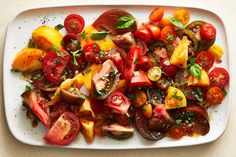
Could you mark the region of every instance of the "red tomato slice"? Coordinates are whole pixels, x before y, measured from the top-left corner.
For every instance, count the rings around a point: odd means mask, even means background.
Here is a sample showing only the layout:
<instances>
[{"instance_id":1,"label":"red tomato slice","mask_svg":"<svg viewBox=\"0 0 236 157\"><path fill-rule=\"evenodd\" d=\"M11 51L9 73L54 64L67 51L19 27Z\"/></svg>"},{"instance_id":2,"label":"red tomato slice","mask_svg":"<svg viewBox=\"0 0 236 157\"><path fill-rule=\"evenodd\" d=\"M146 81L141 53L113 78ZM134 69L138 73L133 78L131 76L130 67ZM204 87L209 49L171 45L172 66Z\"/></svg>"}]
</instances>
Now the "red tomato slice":
<instances>
[{"instance_id":1,"label":"red tomato slice","mask_svg":"<svg viewBox=\"0 0 236 157\"><path fill-rule=\"evenodd\" d=\"M201 52L197 54L196 59L197 63L205 70L207 71L213 66L214 62L214 58L210 52L206 51L201 51Z\"/></svg>"},{"instance_id":2,"label":"red tomato slice","mask_svg":"<svg viewBox=\"0 0 236 157\"><path fill-rule=\"evenodd\" d=\"M154 40L157 41L159 39L161 30L160 29L158 26L150 24L149 23L146 27L148 28L151 33Z\"/></svg>"},{"instance_id":3,"label":"red tomato slice","mask_svg":"<svg viewBox=\"0 0 236 157\"><path fill-rule=\"evenodd\" d=\"M133 75L133 73L136 67L136 61L137 63L139 56L140 58L141 49L138 47L132 47L129 52L125 60L125 66L124 70L125 78L127 82L130 82L131 78Z\"/></svg>"},{"instance_id":4,"label":"red tomato slice","mask_svg":"<svg viewBox=\"0 0 236 157\"><path fill-rule=\"evenodd\" d=\"M224 98L224 94L220 88L218 87L212 87L207 91L206 96L206 98L207 102L211 105L216 105L220 104L223 100Z\"/></svg>"},{"instance_id":5,"label":"red tomato slice","mask_svg":"<svg viewBox=\"0 0 236 157\"><path fill-rule=\"evenodd\" d=\"M147 43L148 42L151 40L152 35L150 31L148 31L150 30L145 27L141 28L140 28L135 31L135 36L140 39Z\"/></svg>"},{"instance_id":6,"label":"red tomato slice","mask_svg":"<svg viewBox=\"0 0 236 157\"><path fill-rule=\"evenodd\" d=\"M45 105L45 101L44 101L45 99L40 95L41 94L36 92L38 91L32 90L25 92L21 95L23 99L23 100L30 108L43 124L48 128L50 127L50 122L49 117L45 110L44 105Z\"/></svg>"},{"instance_id":7,"label":"red tomato slice","mask_svg":"<svg viewBox=\"0 0 236 157\"><path fill-rule=\"evenodd\" d=\"M73 113L69 112L64 112L58 119L48 132L44 137L44 140L48 143L54 145L65 145L69 144L73 141L74 141L78 134L80 130L80 124L78 119Z\"/></svg>"},{"instance_id":8,"label":"red tomato slice","mask_svg":"<svg viewBox=\"0 0 236 157\"><path fill-rule=\"evenodd\" d=\"M174 77L176 75L177 71L177 67L171 64L170 63L169 58L164 58L166 59L161 60L160 64L162 69L168 77Z\"/></svg>"},{"instance_id":9,"label":"red tomato slice","mask_svg":"<svg viewBox=\"0 0 236 157\"><path fill-rule=\"evenodd\" d=\"M115 92L111 93L109 97L106 100L105 105L110 108L113 112L121 114L125 114L128 110L130 106L130 103L128 98L122 93L117 91L118 92Z\"/></svg>"},{"instance_id":10,"label":"red tomato slice","mask_svg":"<svg viewBox=\"0 0 236 157\"><path fill-rule=\"evenodd\" d=\"M176 37L176 32L174 28L175 27L169 26L164 27L161 31L161 32L160 36L162 41L166 43L173 43Z\"/></svg>"},{"instance_id":11,"label":"red tomato slice","mask_svg":"<svg viewBox=\"0 0 236 157\"><path fill-rule=\"evenodd\" d=\"M138 68L142 70L146 71L150 68L152 67L152 63L150 57L146 56L142 56L139 60L137 64Z\"/></svg>"},{"instance_id":12,"label":"red tomato slice","mask_svg":"<svg viewBox=\"0 0 236 157\"><path fill-rule=\"evenodd\" d=\"M82 16L81 16L77 14L72 14L68 15L64 21L64 26L67 32L70 33L78 34L79 33L83 30L85 23L85 22Z\"/></svg>"},{"instance_id":13,"label":"red tomato slice","mask_svg":"<svg viewBox=\"0 0 236 157\"><path fill-rule=\"evenodd\" d=\"M60 52L62 56L58 56L56 53L51 51L47 53L45 57L44 56L43 65L43 71L47 80L54 84L59 84L60 82L61 77L62 73L64 70L68 62L69 62L70 56L67 52L63 50L63 51Z\"/></svg>"},{"instance_id":14,"label":"red tomato slice","mask_svg":"<svg viewBox=\"0 0 236 157\"><path fill-rule=\"evenodd\" d=\"M205 23L205 25L204 23L200 29L200 34L203 39L209 41L215 38L216 36L216 30L214 26L208 23Z\"/></svg>"},{"instance_id":15,"label":"red tomato slice","mask_svg":"<svg viewBox=\"0 0 236 157\"><path fill-rule=\"evenodd\" d=\"M224 88L227 84L228 85L230 77L228 72L223 68L216 68L214 69L209 73L210 83L211 86L216 86L220 88Z\"/></svg>"},{"instance_id":16,"label":"red tomato slice","mask_svg":"<svg viewBox=\"0 0 236 157\"><path fill-rule=\"evenodd\" d=\"M131 79L130 86L131 88L134 87L151 86L152 86L152 84L150 80L149 80L147 76L144 72L140 70L140 71L133 72L138 74L135 74Z\"/></svg>"},{"instance_id":17,"label":"red tomato slice","mask_svg":"<svg viewBox=\"0 0 236 157\"><path fill-rule=\"evenodd\" d=\"M100 50L101 50L99 45L95 43L89 43L91 44L87 44L83 47L83 51L85 55L85 57L87 62L92 63L96 62L97 63L101 63L101 61L99 57L99 54Z\"/></svg>"},{"instance_id":18,"label":"red tomato slice","mask_svg":"<svg viewBox=\"0 0 236 157\"><path fill-rule=\"evenodd\" d=\"M124 74L124 63L122 58L119 52L117 51L113 51L111 52L110 50L109 57L113 62L121 74L121 77L124 78L125 77Z\"/></svg>"},{"instance_id":19,"label":"red tomato slice","mask_svg":"<svg viewBox=\"0 0 236 157\"><path fill-rule=\"evenodd\" d=\"M141 49L140 56L144 56L147 52L147 44L143 41L139 39L136 39L136 46L140 48Z\"/></svg>"},{"instance_id":20,"label":"red tomato slice","mask_svg":"<svg viewBox=\"0 0 236 157\"><path fill-rule=\"evenodd\" d=\"M69 111L71 110L70 106L65 103L61 102L63 103L59 103L52 106L52 108L50 108L49 116L51 124L54 124L56 121L64 112Z\"/></svg>"}]
</instances>

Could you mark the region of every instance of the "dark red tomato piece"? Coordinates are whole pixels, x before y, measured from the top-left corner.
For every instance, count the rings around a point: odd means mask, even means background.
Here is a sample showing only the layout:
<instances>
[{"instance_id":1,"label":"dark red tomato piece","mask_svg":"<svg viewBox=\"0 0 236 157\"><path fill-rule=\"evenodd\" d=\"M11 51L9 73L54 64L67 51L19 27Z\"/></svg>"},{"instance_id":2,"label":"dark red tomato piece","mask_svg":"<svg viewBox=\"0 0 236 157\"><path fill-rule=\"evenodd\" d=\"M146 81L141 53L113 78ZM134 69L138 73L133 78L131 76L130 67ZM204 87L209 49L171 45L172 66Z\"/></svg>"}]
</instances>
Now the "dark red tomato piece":
<instances>
[{"instance_id":1,"label":"dark red tomato piece","mask_svg":"<svg viewBox=\"0 0 236 157\"><path fill-rule=\"evenodd\" d=\"M171 64L170 65L170 61L169 58L164 58L166 59L161 60L160 64L162 69L168 77L174 77L176 75L177 71L177 67Z\"/></svg>"},{"instance_id":2,"label":"dark red tomato piece","mask_svg":"<svg viewBox=\"0 0 236 157\"><path fill-rule=\"evenodd\" d=\"M174 81L176 83L182 83L187 82L190 74L188 70L178 70L175 76Z\"/></svg>"},{"instance_id":3,"label":"dark red tomato piece","mask_svg":"<svg viewBox=\"0 0 236 157\"><path fill-rule=\"evenodd\" d=\"M228 72L223 68L216 68L214 69L209 73L210 83L211 86L216 86L220 88L224 88L227 84L228 85L230 77Z\"/></svg>"},{"instance_id":4,"label":"dark red tomato piece","mask_svg":"<svg viewBox=\"0 0 236 157\"><path fill-rule=\"evenodd\" d=\"M171 85L171 81L163 77L162 77L157 81L156 82L157 87L163 90L166 90L169 85Z\"/></svg>"},{"instance_id":5,"label":"dark red tomato piece","mask_svg":"<svg viewBox=\"0 0 236 157\"><path fill-rule=\"evenodd\" d=\"M105 105L110 108L113 112L120 114L124 114L127 113L128 110L130 106L130 102L128 98L122 93L117 91L118 92L114 92L110 94L110 95L106 100Z\"/></svg>"},{"instance_id":6,"label":"dark red tomato piece","mask_svg":"<svg viewBox=\"0 0 236 157\"><path fill-rule=\"evenodd\" d=\"M176 37L176 32L174 28L175 27L169 26L164 27L161 31L161 35L160 33L161 40L165 43L173 43Z\"/></svg>"},{"instance_id":7,"label":"dark red tomato piece","mask_svg":"<svg viewBox=\"0 0 236 157\"><path fill-rule=\"evenodd\" d=\"M101 63L101 61L99 57L99 53L101 50L99 45L95 43L89 43L91 44L87 44L83 47L83 51L85 55L85 57L87 62L92 63L96 62L97 63Z\"/></svg>"},{"instance_id":8,"label":"dark red tomato piece","mask_svg":"<svg viewBox=\"0 0 236 157\"><path fill-rule=\"evenodd\" d=\"M143 27L138 29L135 31L135 37L136 37L144 41L145 42L149 42L151 39L152 35L150 31L148 31L150 30L145 27Z\"/></svg>"},{"instance_id":9,"label":"dark red tomato piece","mask_svg":"<svg viewBox=\"0 0 236 157\"><path fill-rule=\"evenodd\" d=\"M48 143L54 145L65 145L69 144L74 141L78 134L80 130L80 123L77 117L71 112L64 112L58 119L50 129L46 135L44 136L44 140Z\"/></svg>"},{"instance_id":10,"label":"dark red tomato piece","mask_svg":"<svg viewBox=\"0 0 236 157\"><path fill-rule=\"evenodd\" d=\"M45 92L55 92L58 87L59 86L52 85L54 84L49 83L45 77L46 76L42 76L38 78L39 79L34 80L33 84L36 88L41 90Z\"/></svg>"},{"instance_id":11,"label":"dark red tomato piece","mask_svg":"<svg viewBox=\"0 0 236 157\"><path fill-rule=\"evenodd\" d=\"M214 62L214 58L210 52L206 51L201 51L201 52L197 54L196 59L197 63L205 70L207 71L213 66Z\"/></svg>"},{"instance_id":12,"label":"dark red tomato piece","mask_svg":"<svg viewBox=\"0 0 236 157\"><path fill-rule=\"evenodd\" d=\"M119 114L115 113L114 116L116 120L119 124L124 126L125 125L130 125L130 121L131 121L130 117L127 116L127 114Z\"/></svg>"},{"instance_id":13,"label":"dark red tomato piece","mask_svg":"<svg viewBox=\"0 0 236 157\"><path fill-rule=\"evenodd\" d=\"M53 104L52 108L50 108L49 116L51 123L51 125L55 123L58 118L65 112L67 111L71 111L71 110L70 106L65 103L58 103L54 105Z\"/></svg>"},{"instance_id":14,"label":"dark red tomato piece","mask_svg":"<svg viewBox=\"0 0 236 157\"><path fill-rule=\"evenodd\" d=\"M200 87L184 86L180 86L179 89L183 92L187 99L187 100L192 101L196 101L200 99L203 99L202 89ZM199 94L200 92L201 94L200 96ZM198 92L199 89L199 93Z\"/></svg>"},{"instance_id":15,"label":"dark red tomato piece","mask_svg":"<svg viewBox=\"0 0 236 157\"><path fill-rule=\"evenodd\" d=\"M141 69L142 70L146 71L150 68L152 67L152 62L150 58L151 57L146 56L142 56L142 57L138 59L137 68Z\"/></svg>"},{"instance_id":16,"label":"dark red tomato piece","mask_svg":"<svg viewBox=\"0 0 236 157\"><path fill-rule=\"evenodd\" d=\"M180 124L180 126L174 125L169 129L168 134L171 138L180 139L184 136L186 135L186 130L184 124Z\"/></svg>"},{"instance_id":17,"label":"dark red tomato piece","mask_svg":"<svg viewBox=\"0 0 236 157\"><path fill-rule=\"evenodd\" d=\"M111 59L121 74L122 79L123 78L125 77L124 72L124 63L122 58L118 50L117 49L113 49L108 52L109 58L110 59Z\"/></svg>"},{"instance_id":18,"label":"dark red tomato piece","mask_svg":"<svg viewBox=\"0 0 236 157\"><path fill-rule=\"evenodd\" d=\"M85 22L82 16L81 16L77 14L72 14L68 15L64 21L64 26L67 32L70 33L76 34L80 33L83 29L85 24Z\"/></svg>"},{"instance_id":19,"label":"dark red tomato piece","mask_svg":"<svg viewBox=\"0 0 236 157\"><path fill-rule=\"evenodd\" d=\"M76 57L76 63L73 57L71 55L69 62L69 66L71 70L75 73L76 72L80 72L84 70L87 66L87 63L85 59L85 55L86 54L82 53L80 55Z\"/></svg>"},{"instance_id":20,"label":"dark red tomato piece","mask_svg":"<svg viewBox=\"0 0 236 157\"><path fill-rule=\"evenodd\" d=\"M46 101L45 103L45 98L42 97L41 93L40 93L36 90L30 90L25 92L20 96L23 98L23 102L28 105L28 106L39 119L48 129L50 126L50 120L45 107Z\"/></svg>"},{"instance_id":21,"label":"dark red tomato piece","mask_svg":"<svg viewBox=\"0 0 236 157\"><path fill-rule=\"evenodd\" d=\"M149 81L148 77L145 72L144 72L140 70L138 71L133 72L134 74L134 75L131 79L130 84L130 88L135 87L150 86L152 86L152 84L150 80Z\"/></svg>"},{"instance_id":22,"label":"dark red tomato piece","mask_svg":"<svg viewBox=\"0 0 236 157\"><path fill-rule=\"evenodd\" d=\"M91 97L90 101L91 107L95 114L99 114L103 112L104 112L104 106L103 108L104 104L103 106L104 102L103 100L92 99Z\"/></svg>"},{"instance_id":23,"label":"dark red tomato piece","mask_svg":"<svg viewBox=\"0 0 236 157\"><path fill-rule=\"evenodd\" d=\"M124 72L125 78L127 82L130 82L131 78L133 75L133 73L136 67L136 64L135 64L140 56L141 50L139 47L132 47L128 53L127 58L126 56L125 63Z\"/></svg>"},{"instance_id":24,"label":"dark red tomato piece","mask_svg":"<svg viewBox=\"0 0 236 157\"><path fill-rule=\"evenodd\" d=\"M143 41L139 39L136 39L136 46L140 48L141 50L140 56L144 56L147 52L147 44Z\"/></svg>"},{"instance_id":25,"label":"dark red tomato piece","mask_svg":"<svg viewBox=\"0 0 236 157\"><path fill-rule=\"evenodd\" d=\"M71 40L78 40L78 38L75 34L71 33L66 34L63 38L63 40L64 44L68 44L69 43L73 41Z\"/></svg>"},{"instance_id":26,"label":"dark red tomato piece","mask_svg":"<svg viewBox=\"0 0 236 157\"><path fill-rule=\"evenodd\" d=\"M209 23L205 23L205 25L204 23L200 29L200 34L203 39L207 41L209 41L215 38L216 36L216 30L214 26Z\"/></svg>"},{"instance_id":27,"label":"dark red tomato piece","mask_svg":"<svg viewBox=\"0 0 236 157\"><path fill-rule=\"evenodd\" d=\"M188 118L189 119L190 119L192 123L192 131L199 134L204 135L208 133L210 129L208 114L206 110L202 107L198 105L192 105L187 107L181 108L182 112L183 120L181 120L185 122L187 121L189 122Z\"/></svg>"},{"instance_id":28,"label":"dark red tomato piece","mask_svg":"<svg viewBox=\"0 0 236 157\"><path fill-rule=\"evenodd\" d=\"M211 105L216 105L220 104L223 100L224 98L224 94L220 88L218 87L212 87L207 91L206 96L206 98L207 102Z\"/></svg>"},{"instance_id":29,"label":"dark red tomato piece","mask_svg":"<svg viewBox=\"0 0 236 157\"><path fill-rule=\"evenodd\" d=\"M61 56L58 56L58 54L52 51L48 52L44 58L43 63L43 71L47 80L54 84L59 84L60 82L61 77L62 73L66 67L69 61L70 57L70 55L65 51L63 50L60 52Z\"/></svg>"},{"instance_id":30,"label":"dark red tomato piece","mask_svg":"<svg viewBox=\"0 0 236 157\"><path fill-rule=\"evenodd\" d=\"M104 136L104 132L103 132L102 128L105 124L106 123L102 120L97 120L99 121L95 121L94 127L94 131L95 135L99 136L101 136L99 137Z\"/></svg>"},{"instance_id":31,"label":"dark red tomato piece","mask_svg":"<svg viewBox=\"0 0 236 157\"><path fill-rule=\"evenodd\" d=\"M123 34L129 32L134 32L137 28L137 24L136 22L131 26L127 28L117 28L116 25L119 18L122 17L126 16L134 18L131 14L123 10L117 9L112 9L105 12L97 18L93 24L91 25L99 31L105 31L103 30L110 31L112 35Z\"/></svg>"}]
</instances>

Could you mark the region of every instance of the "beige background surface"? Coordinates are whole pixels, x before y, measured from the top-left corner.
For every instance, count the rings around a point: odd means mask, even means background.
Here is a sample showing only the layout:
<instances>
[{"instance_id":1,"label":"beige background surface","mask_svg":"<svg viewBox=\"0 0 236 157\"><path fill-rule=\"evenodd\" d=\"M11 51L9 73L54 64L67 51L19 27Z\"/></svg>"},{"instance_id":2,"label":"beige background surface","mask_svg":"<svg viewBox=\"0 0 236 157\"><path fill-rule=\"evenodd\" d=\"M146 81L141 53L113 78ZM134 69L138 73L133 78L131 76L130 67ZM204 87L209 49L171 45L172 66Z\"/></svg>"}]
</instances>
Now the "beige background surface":
<instances>
[{"instance_id":1,"label":"beige background surface","mask_svg":"<svg viewBox=\"0 0 236 157\"><path fill-rule=\"evenodd\" d=\"M68 157L99 156L103 157L110 156L139 156L146 157L151 156L168 157L172 156L179 157L208 157L213 156L230 157L235 156L236 152L235 142L236 144L236 106L236 101L234 98L231 102L231 109L229 122L225 132L219 139L214 142L207 144L197 146L177 148L161 149L131 150L116 151L86 150L67 149L55 148L37 147L23 144L15 139L10 132L7 125L4 110L4 106L2 94L0 94L0 157L46 157L53 156L57 157L70 156ZM228 43L231 62L231 81L236 79L235 75L236 49L236 37L235 39L236 31L236 1L234 0L193 0L171 0L162 0L166 3L180 5L190 4L197 7L197 6L215 11L224 18L228 37ZM0 71L2 75L2 59L6 30L7 26L17 13L25 9L33 7L43 7L45 6L77 4L99 2L90 0L81 0L83 1L75 0L0 0L0 53L1 61L0 59L1 66ZM157 4L162 2L147 0L137 0L129 3L147 3L151 4L155 3ZM0 92L3 93L2 88L2 77L0 77ZM113 1L104 0L99 3L107 3L109 4ZM125 0L119 0L119 2L114 2L120 4L125 3ZM231 86L236 88L236 82L232 81ZM234 96L235 88L231 89L232 96Z\"/></svg>"}]
</instances>

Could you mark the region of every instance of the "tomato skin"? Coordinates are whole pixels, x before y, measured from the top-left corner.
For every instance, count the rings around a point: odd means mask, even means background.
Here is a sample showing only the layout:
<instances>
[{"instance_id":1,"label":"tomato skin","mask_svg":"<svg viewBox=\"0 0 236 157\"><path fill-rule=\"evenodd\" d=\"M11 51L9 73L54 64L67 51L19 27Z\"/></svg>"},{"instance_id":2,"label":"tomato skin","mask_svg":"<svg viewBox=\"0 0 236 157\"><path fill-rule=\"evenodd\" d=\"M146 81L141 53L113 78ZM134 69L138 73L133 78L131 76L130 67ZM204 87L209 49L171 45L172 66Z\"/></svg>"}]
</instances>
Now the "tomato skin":
<instances>
[{"instance_id":1,"label":"tomato skin","mask_svg":"<svg viewBox=\"0 0 236 157\"><path fill-rule=\"evenodd\" d=\"M156 83L157 87L161 89L162 90L166 90L167 89L170 84L171 86L171 81L163 77L161 77Z\"/></svg>"},{"instance_id":2,"label":"tomato skin","mask_svg":"<svg viewBox=\"0 0 236 157\"><path fill-rule=\"evenodd\" d=\"M137 66L139 69L146 71L151 67L152 67L152 63L150 57L146 56L142 56L138 61Z\"/></svg>"},{"instance_id":3,"label":"tomato skin","mask_svg":"<svg viewBox=\"0 0 236 157\"><path fill-rule=\"evenodd\" d=\"M150 31L145 27L141 28L140 28L135 31L135 36L140 39L146 42L149 42L151 39L152 35Z\"/></svg>"},{"instance_id":4,"label":"tomato skin","mask_svg":"<svg viewBox=\"0 0 236 157\"><path fill-rule=\"evenodd\" d=\"M197 63L205 70L207 71L213 66L214 62L214 58L211 54L210 52L206 51L201 51L201 52L197 54L196 59Z\"/></svg>"},{"instance_id":5,"label":"tomato skin","mask_svg":"<svg viewBox=\"0 0 236 157\"><path fill-rule=\"evenodd\" d=\"M130 102L129 99L122 93L117 91L112 93L111 93L107 99L106 100L105 105L110 108L113 112L120 114L124 114L127 113L128 110L130 106Z\"/></svg>"},{"instance_id":6,"label":"tomato skin","mask_svg":"<svg viewBox=\"0 0 236 157\"><path fill-rule=\"evenodd\" d=\"M131 78L133 75L133 73L136 67L135 61L140 57L141 49L138 47L132 47L128 53L127 58L126 56L125 63L124 72L125 78L127 82L130 82Z\"/></svg>"},{"instance_id":7,"label":"tomato skin","mask_svg":"<svg viewBox=\"0 0 236 157\"><path fill-rule=\"evenodd\" d=\"M83 29L85 24L85 22L82 16L81 16L77 14L71 14L67 16L64 21L64 26L67 32L70 33L76 34L80 33Z\"/></svg>"},{"instance_id":8,"label":"tomato skin","mask_svg":"<svg viewBox=\"0 0 236 157\"><path fill-rule=\"evenodd\" d=\"M116 120L119 124L124 126L125 125L129 125L130 123L130 117L129 117L125 114L116 114L115 112L114 116Z\"/></svg>"},{"instance_id":9,"label":"tomato skin","mask_svg":"<svg viewBox=\"0 0 236 157\"><path fill-rule=\"evenodd\" d=\"M174 77L176 75L177 71L177 67L171 64L170 65L170 60L168 58L164 58L166 59L161 60L160 64L162 69L166 74L168 77Z\"/></svg>"},{"instance_id":10,"label":"tomato skin","mask_svg":"<svg viewBox=\"0 0 236 157\"><path fill-rule=\"evenodd\" d=\"M164 12L162 7L158 7L160 8L155 8L151 13L149 16L149 20L153 22L160 22L162 19L164 15Z\"/></svg>"},{"instance_id":11,"label":"tomato skin","mask_svg":"<svg viewBox=\"0 0 236 157\"><path fill-rule=\"evenodd\" d=\"M160 33L161 40L165 43L173 43L175 38L176 38L176 30L175 32L174 27L170 26L168 26L164 27L161 31L161 35Z\"/></svg>"},{"instance_id":12,"label":"tomato skin","mask_svg":"<svg viewBox=\"0 0 236 157\"><path fill-rule=\"evenodd\" d=\"M169 136L176 139L180 139L184 136L186 135L186 130L183 124L179 125L181 126L174 125L169 129L168 134Z\"/></svg>"},{"instance_id":13,"label":"tomato skin","mask_svg":"<svg viewBox=\"0 0 236 157\"><path fill-rule=\"evenodd\" d=\"M80 130L80 124L78 118L71 112L64 112L58 119L55 123L50 129L46 135L44 136L44 140L48 143L54 145L65 145L69 144L73 141L74 141L78 134ZM66 124L70 123L70 125L69 126ZM65 133L65 132L67 132L66 136Z\"/></svg>"},{"instance_id":14,"label":"tomato skin","mask_svg":"<svg viewBox=\"0 0 236 157\"><path fill-rule=\"evenodd\" d=\"M216 105L220 104L223 100L224 98L224 94L220 88L218 87L212 87L207 91L206 96L206 98L207 102L211 105Z\"/></svg>"},{"instance_id":15,"label":"tomato skin","mask_svg":"<svg viewBox=\"0 0 236 157\"><path fill-rule=\"evenodd\" d=\"M158 25L161 29L167 26L173 26L172 23L171 23L169 18L163 18L158 24Z\"/></svg>"},{"instance_id":16,"label":"tomato skin","mask_svg":"<svg viewBox=\"0 0 236 157\"><path fill-rule=\"evenodd\" d=\"M77 36L75 34L71 33L67 33L63 38L64 45L65 44L72 42L72 40L78 40Z\"/></svg>"},{"instance_id":17,"label":"tomato skin","mask_svg":"<svg viewBox=\"0 0 236 157\"><path fill-rule=\"evenodd\" d=\"M95 62L99 64L100 62L101 64L101 61L99 57L99 53L101 49L100 50L100 46L96 43L89 43L91 44L87 44L83 46L83 51L85 55L85 58L88 63L93 63Z\"/></svg>"},{"instance_id":18,"label":"tomato skin","mask_svg":"<svg viewBox=\"0 0 236 157\"><path fill-rule=\"evenodd\" d=\"M212 86L216 86L220 88L224 88L227 84L228 85L230 77L228 72L223 68L217 68L213 69L209 74L210 84Z\"/></svg>"},{"instance_id":19,"label":"tomato skin","mask_svg":"<svg viewBox=\"0 0 236 157\"><path fill-rule=\"evenodd\" d=\"M185 25L189 22L190 18L190 14L188 10L183 8L181 9L179 9L174 12L173 17L181 21L182 24Z\"/></svg>"},{"instance_id":20,"label":"tomato skin","mask_svg":"<svg viewBox=\"0 0 236 157\"><path fill-rule=\"evenodd\" d=\"M147 29L148 28L152 35L152 38L156 41L159 39L161 30L160 29L159 27L151 24L146 25Z\"/></svg>"},{"instance_id":21,"label":"tomato skin","mask_svg":"<svg viewBox=\"0 0 236 157\"><path fill-rule=\"evenodd\" d=\"M70 58L70 56L66 51L62 50L61 53L65 56L59 56L54 52L51 51L47 53L45 57L44 56L43 65L43 71L47 80L54 84L58 84L60 83L61 75L63 71L68 63Z\"/></svg>"},{"instance_id":22,"label":"tomato skin","mask_svg":"<svg viewBox=\"0 0 236 157\"><path fill-rule=\"evenodd\" d=\"M150 80L149 80L147 76L143 71L139 70L138 73L140 73L136 76L134 76L131 78L130 87L130 88L135 87L150 86L152 86L152 84Z\"/></svg>"},{"instance_id":23,"label":"tomato skin","mask_svg":"<svg viewBox=\"0 0 236 157\"><path fill-rule=\"evenodd\" d=\"M136 46L140 48L141 49L140 56L144 56L147 52L147 44L143 41L139 39L136 39Z\"/></svg>"},{"instance_id":24,"label":"tomato skin","mask_svg":"<svg viewBox=\"0 0 236 157\"><path fill-rule=\"evenodd\" d=\"M216 30L214 26L209 23L205 23L205 25L204 23L200 29L200 34L203 39L207 41L209 41L215 38L216 36Z\"/></svg>"}]
</instances>

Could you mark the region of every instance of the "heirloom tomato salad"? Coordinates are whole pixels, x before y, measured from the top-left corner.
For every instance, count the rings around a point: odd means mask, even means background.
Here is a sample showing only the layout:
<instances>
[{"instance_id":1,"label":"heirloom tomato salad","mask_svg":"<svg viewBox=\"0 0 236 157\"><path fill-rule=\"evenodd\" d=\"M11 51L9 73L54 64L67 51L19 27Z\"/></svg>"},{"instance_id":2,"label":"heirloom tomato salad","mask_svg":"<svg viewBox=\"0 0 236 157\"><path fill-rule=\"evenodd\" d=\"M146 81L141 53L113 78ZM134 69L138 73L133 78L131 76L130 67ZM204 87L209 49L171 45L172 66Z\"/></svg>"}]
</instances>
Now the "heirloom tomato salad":
<instances>
[{"instance_id":1,"label":"heirloom tomato salad","mask_svg":"<svg viewBox=\"0 0 236 157\"><path fill-rule=\"evenodd\" d=\"M85 19L79 14L69 14L61 23L54 26L40 26L33 31L28 46L17 53L12 64L12 69L24 74L25 78L30 84L26 86L25 91L21 95L24 105L27 109L27 115L33 118L34 125L39 121L48 129L43 138L46 143L54 145L66 145L72 143L81 131L88 144L92 143L95 136L107 136L118 140L131 138L135 130L146 140L157 141L167 136L176 139L180 139L184 136L206 135L210 129L208 108L220 105L227 93L225 89L228 85L230 76L226 69L219 66L224 52L221 47L215 44L217 30L210 22L201 20L191 21L191 13L185 8L176 9L171 16L165 16L165 10L161 7L157 7L149 12L146 21L140 21L127 11L118 9L112 9L104 12L91 23L87 24Z\"/></svg>"}]
</instances>

